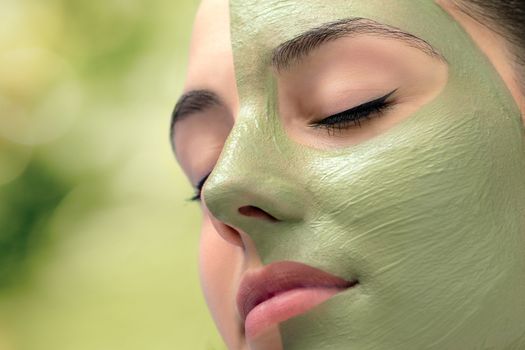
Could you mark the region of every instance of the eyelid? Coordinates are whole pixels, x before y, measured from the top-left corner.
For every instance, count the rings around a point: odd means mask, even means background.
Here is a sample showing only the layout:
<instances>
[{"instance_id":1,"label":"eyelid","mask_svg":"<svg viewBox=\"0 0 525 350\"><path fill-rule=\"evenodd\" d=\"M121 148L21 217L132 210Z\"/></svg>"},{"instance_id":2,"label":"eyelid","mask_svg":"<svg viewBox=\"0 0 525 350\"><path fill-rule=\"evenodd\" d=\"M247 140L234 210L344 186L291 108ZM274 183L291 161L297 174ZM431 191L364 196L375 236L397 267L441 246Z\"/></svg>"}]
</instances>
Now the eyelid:
<instances>
[{"instance_id":1,"label":"eyelid","mask_svg":"<svg viewBox=\"0 0 525 350\"><path fill-rule=\"evenodd\" d=\"M348 109L344 111L334 114L323 119L319 121L311 123L310 126L314 127L326 125L330 125L329 121L331 118L335 118L340 115L357 112L361 110L366 110L374 107L380 104L389 104L386 100L399 90L397 88L383 96L363 103L354 107Z\"/></svg>"},{"instance_id":2,"label":"eyelid","mask_svg":"<svg viewBox=\"0 0 525 350\"><path fill-rule=\"evenodd\" d=\"M189 199L192 201L200 201L202 189L209 176L211 175L211 172L209 173L201 179L198 182L194 187L195 187L196 194L192 197Z\"/></svg>"}]
</instances>

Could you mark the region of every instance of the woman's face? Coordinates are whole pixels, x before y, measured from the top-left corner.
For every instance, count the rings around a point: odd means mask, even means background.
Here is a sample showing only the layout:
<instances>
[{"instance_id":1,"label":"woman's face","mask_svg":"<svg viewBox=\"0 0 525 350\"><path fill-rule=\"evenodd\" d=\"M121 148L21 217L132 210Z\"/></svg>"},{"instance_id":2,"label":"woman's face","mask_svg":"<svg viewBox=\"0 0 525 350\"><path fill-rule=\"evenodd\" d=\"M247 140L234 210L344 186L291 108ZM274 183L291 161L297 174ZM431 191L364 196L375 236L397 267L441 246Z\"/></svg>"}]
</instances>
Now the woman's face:
<instances>
[{"instance_id":1,"label":"woman's face","mask_svg":"<svg viewBox=\"0 0 525 350\"><path fill-rule=\"evenodd\" d=\"M484 349L516 349L525 347L525 140L520 112L511 93L494 66L457 22L433 1L400 0L390 3L378 0L357 1L279 0L252 1L230 0L231 47L228 23L228 4L223 1L205 1L196 20L185 94L175 112L174 144L177 157L193 185L204 183L201 203L204 215L200 255L201 276L205 296L221 333L230 349Z\"/></svg>"}]
</instances>

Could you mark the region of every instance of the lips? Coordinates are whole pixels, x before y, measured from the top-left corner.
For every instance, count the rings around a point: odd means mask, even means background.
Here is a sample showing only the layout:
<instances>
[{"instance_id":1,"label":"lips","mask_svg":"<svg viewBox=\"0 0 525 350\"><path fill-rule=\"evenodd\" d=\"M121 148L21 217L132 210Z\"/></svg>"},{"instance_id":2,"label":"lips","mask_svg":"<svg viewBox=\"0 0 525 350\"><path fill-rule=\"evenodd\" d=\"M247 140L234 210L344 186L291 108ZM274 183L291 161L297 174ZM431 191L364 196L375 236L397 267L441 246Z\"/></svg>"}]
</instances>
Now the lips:
<instances>
[{"instance_id":1,"label":"lips","mask_svg":"<svg viewBox=\"0 0 525 350\"><path fill-rule=\"evenodd\" d=\"M295 262L281 262L268 265L257 271L246 274L241 282L237 296L237 305L240 316L245 326L246 336L255 337L270 325L280 322L305 312L336 294L358 284L357 280L348 281L307 265Z\"/></svg>"}]
</instances>

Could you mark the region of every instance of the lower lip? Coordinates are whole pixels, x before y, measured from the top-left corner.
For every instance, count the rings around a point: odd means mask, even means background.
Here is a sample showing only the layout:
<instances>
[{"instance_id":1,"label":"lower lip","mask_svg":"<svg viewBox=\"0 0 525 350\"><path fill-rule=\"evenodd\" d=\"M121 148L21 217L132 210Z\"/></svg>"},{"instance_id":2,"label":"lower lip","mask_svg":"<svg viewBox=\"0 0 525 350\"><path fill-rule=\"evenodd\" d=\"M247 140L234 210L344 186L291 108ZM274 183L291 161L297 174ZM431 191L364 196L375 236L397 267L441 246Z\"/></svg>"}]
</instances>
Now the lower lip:
<instances>
[{"instance_id":1,"label":"lower lip","mask_svg":"<svg viewBox=\"0 0 525 350\"><path fill-rule=\"evenodd\" d=\"M342 289L328 288L301 288L284 292L273 297L259 304L248 313L245 322L245 333L247 338L254 339L271 326L303 313L327 300L336 294L342 291Z\"/></svg>"}]
</instances>

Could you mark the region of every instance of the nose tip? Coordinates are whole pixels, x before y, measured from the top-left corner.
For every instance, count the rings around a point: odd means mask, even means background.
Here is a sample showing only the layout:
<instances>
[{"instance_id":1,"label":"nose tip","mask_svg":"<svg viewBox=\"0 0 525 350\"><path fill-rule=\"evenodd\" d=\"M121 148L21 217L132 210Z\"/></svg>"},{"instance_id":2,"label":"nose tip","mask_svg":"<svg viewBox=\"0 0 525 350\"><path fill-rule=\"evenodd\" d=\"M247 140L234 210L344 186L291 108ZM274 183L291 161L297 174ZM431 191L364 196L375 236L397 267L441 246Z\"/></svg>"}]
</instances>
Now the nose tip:
<instances>
[{"instance_id":1,"label":"nose tip","mask_svg":"<svg viewBox=\"0 0 525 350\"><path fill-rule=\"evenodd\" d=\"M249 217L269 222L277 222L281 220L279 220L264 210L258 207L250 205L246 205L248 206L243 206L239 208L238 209L239 214L243 216Z\"/></svg>"}]
</instances>

